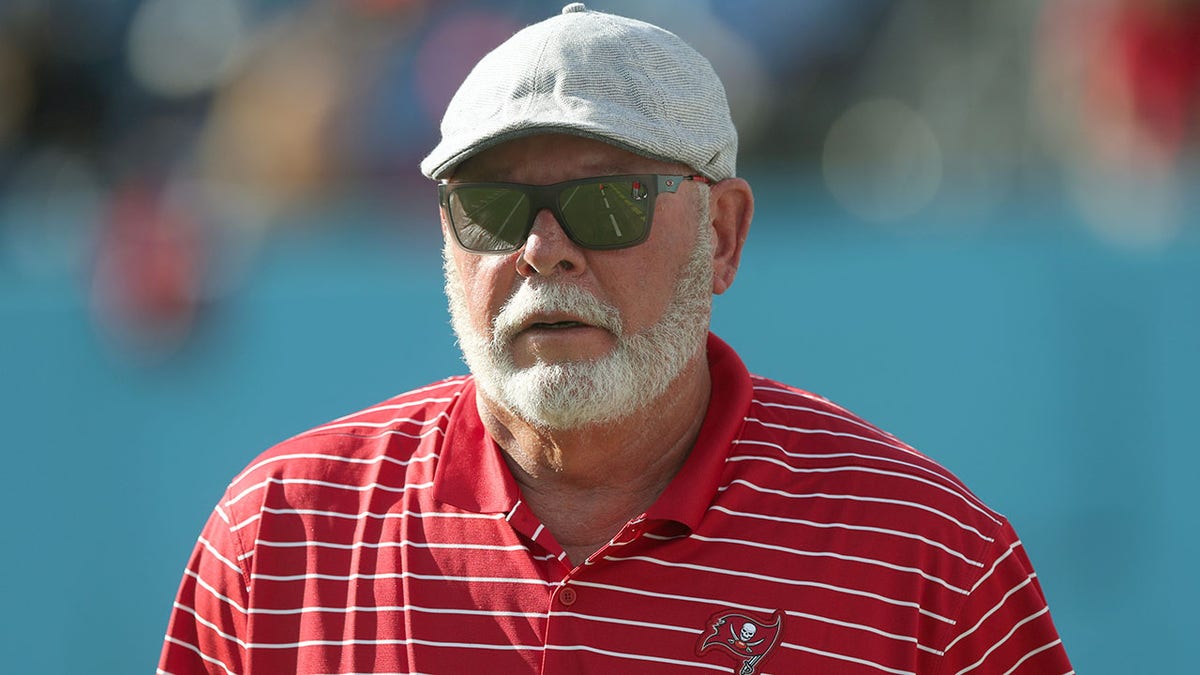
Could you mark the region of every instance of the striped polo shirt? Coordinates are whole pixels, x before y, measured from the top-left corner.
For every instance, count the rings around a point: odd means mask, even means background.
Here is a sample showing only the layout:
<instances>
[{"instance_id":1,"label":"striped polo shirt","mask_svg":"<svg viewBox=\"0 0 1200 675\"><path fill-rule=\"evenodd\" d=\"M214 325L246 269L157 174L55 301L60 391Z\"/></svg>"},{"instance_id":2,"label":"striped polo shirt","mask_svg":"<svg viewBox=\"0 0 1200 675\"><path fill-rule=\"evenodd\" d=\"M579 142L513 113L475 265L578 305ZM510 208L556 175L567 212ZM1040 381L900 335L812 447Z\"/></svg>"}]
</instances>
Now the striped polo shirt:
<instances>
[{"instance_id":1,"label":"striped polo shirt","mask_svg":"<svg viewBox=\"0 0 1200 675\"><path fill-rule=\"evenodd\" d=\"M529 507L479 417L472 377L453 378L406 394L299 435L267 451L233 480L205 526L187 566L167 630L159 674L543 673L930 674L1059 675L1072 672L1030 562L1012 528L942 467L903 443L821 397L748 373L732 348L710 335L711 401L696 446L660 498L585 562L575 567Z\"/></svg>"}]
</instances>

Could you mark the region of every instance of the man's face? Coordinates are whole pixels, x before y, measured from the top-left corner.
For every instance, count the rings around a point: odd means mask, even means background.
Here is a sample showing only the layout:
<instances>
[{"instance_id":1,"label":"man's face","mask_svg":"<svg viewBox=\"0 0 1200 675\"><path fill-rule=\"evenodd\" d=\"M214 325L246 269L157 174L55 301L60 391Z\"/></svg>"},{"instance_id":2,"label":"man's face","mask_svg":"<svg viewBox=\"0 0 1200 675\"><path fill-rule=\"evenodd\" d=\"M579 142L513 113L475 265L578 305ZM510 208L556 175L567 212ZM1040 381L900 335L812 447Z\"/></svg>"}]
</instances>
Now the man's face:
<instances>
[{"instance_id":1,"label":"man's face","mask_svg":"<svg viewBox=\"0 0 1200 675\"><path fill-rule=\"evenodd\" d=\"M590 251L571 242L550 212L539 213L525 246L512 254L482 255L461 250L447 233L446 274L452 321L468 364L486 395L534 425L551 428L573 428L617 419L644 407L663 393L690 361L703 353L712 293L712 245L710 229L697 224L706 218L707 204L697 184L685 183L676 194L659 195L648 240L629 249ZM454 180L546 184L594 176L636 173L691 174L687 168L649 160L597 141L570 136L548 135L510 141L476 156L459 168Z\"/></svg>"}]
</instances>

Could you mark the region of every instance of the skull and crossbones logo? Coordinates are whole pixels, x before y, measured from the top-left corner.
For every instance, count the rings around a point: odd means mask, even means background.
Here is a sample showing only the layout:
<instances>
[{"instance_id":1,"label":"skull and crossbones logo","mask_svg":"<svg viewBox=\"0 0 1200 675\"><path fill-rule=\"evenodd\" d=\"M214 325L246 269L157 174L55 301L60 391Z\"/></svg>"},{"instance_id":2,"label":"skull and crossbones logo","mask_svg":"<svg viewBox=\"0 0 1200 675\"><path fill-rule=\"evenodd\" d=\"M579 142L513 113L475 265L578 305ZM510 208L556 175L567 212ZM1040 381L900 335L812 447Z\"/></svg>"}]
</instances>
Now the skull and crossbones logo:
<instances>
[{"instance_id":1,"label":"skull and crossbones logo","mask_svg":"<svg viewBox=\"0 0 1200 675\"><path fill-rule=\"evenodd\" d=\"M752 652L754 648L763 642L763 639L752 641L757 632L757 625L747 622L742 624L740 630L734 632L734 627L730 624L729 629L733 637L726 641L738 651L743 651L748 654Z\"/></svg>"}]
</instances>

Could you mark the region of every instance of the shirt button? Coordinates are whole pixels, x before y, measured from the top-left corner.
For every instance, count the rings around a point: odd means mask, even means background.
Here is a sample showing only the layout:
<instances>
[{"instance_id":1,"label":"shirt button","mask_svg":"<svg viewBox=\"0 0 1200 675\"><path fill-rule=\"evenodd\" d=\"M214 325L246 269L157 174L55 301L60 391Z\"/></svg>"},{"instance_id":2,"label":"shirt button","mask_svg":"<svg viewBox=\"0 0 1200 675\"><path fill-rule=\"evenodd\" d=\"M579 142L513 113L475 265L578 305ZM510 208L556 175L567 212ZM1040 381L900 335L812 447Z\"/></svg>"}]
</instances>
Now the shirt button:
<instances>
[{"instance_id":1,"label":"shirt button","mask_svg":"<svg viewBox=\"0 0 1200 675\"><path fill-rule=\"evenodd\" d=\"M565 606L571 606L577 601L577 594L574 588L567 586L561 589L558 595L558 598L561 604Z\"/></svg>"}]
</instances>

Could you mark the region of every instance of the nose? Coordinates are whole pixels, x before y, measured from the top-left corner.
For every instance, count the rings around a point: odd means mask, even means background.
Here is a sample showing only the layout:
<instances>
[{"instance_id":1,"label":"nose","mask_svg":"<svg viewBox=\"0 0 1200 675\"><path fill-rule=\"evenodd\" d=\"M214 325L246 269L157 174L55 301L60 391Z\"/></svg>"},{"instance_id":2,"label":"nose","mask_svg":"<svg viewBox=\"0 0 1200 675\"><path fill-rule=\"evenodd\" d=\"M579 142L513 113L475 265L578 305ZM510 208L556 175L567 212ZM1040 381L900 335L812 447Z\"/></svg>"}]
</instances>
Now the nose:
<instances>
[{"instance_id":1,"label":"nose","mask_svg":"<svg viewBox=\"0 0 1200 675\"><path fill-rule=\"evenodd\" d=\"M552 213L547 209L543 209L536 216L529 235L517 259L518 272L524 276L549 276L557 274L578 274L586 267L586 261L584 251L570 239Z\"/></svg>"}]
</instances>

